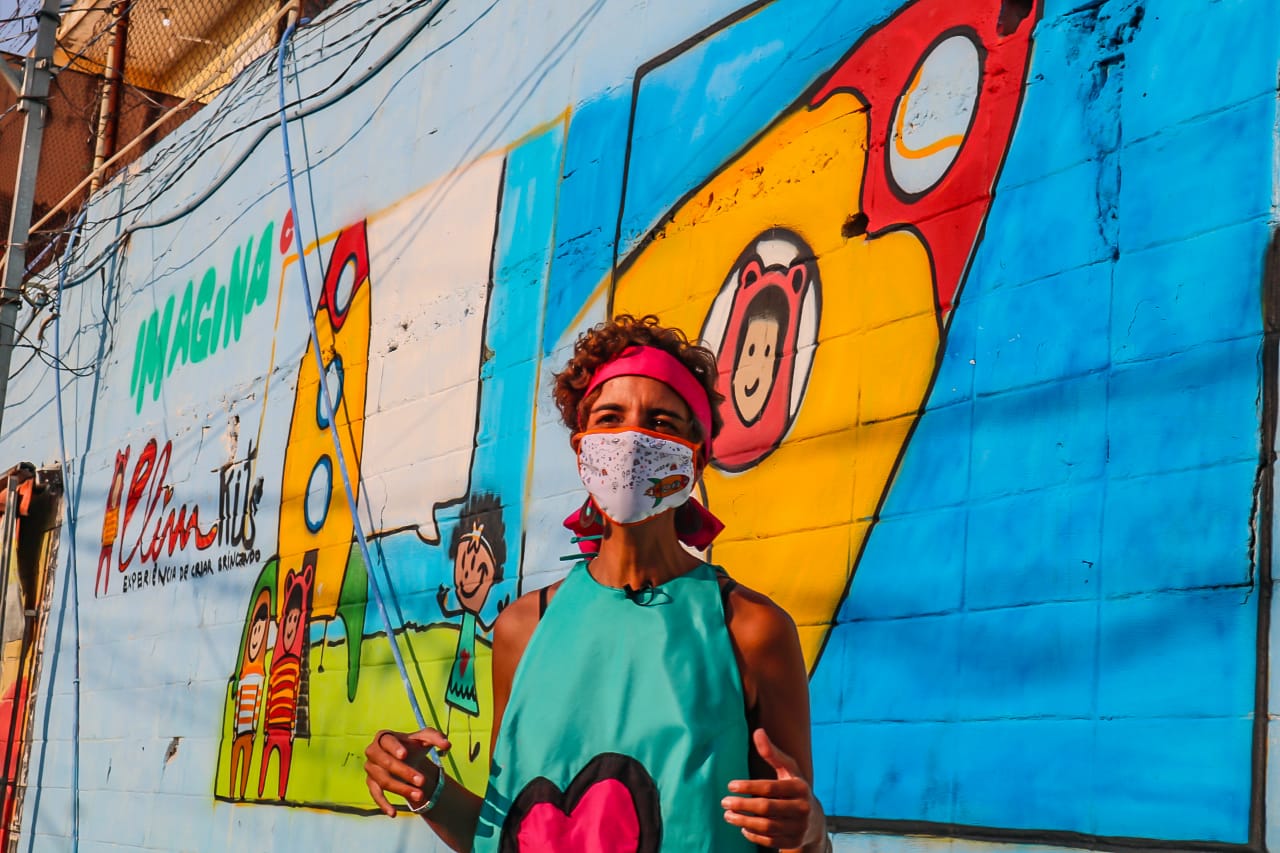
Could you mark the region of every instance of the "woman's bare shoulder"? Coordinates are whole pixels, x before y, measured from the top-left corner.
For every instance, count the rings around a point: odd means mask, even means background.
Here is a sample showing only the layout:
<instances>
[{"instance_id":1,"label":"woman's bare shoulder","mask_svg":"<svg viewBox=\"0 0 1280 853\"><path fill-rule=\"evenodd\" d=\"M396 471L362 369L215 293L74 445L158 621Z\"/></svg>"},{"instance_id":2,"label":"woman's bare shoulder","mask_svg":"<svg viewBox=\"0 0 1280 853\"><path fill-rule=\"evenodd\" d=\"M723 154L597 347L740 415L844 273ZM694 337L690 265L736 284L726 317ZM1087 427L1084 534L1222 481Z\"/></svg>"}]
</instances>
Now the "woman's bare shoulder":
<instances>
[{"instance_id":1,"label":"woman's bare shoulder","mask_svg":"<svg viewBox=\"0 0 1280 853\"><path fill-rule=\"evenodd\" d=\"M735 581L724 581L731 585L726 595L726 623L732 637L744 656L751 658L764 653L789 651L793 643L798 649L798 633L794 621L786 611L766 595Z\"/></svg>"},{"instance_id":2,"label":"woman's bare shoulder","mask_svg":"<svg viewBox=\"0 0 1280 853\"><path fill-rule=\"evenodd\" d=\"M498 618L494 627L494 642L495 650L500 646L505 649L522 651L541 619L544 603L551 600L562 581L557 581L546 588L545 592L541 589L525 593L504 609Z\"/></svg>"}]
</instances>

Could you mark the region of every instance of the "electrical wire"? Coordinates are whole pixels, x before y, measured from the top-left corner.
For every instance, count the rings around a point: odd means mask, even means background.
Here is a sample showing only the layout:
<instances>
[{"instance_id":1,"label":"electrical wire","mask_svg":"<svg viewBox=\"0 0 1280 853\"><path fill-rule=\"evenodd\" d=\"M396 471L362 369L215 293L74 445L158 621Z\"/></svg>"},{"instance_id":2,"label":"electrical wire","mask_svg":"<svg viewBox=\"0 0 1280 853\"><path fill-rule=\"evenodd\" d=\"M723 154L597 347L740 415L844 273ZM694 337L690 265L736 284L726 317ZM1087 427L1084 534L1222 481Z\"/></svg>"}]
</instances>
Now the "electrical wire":
<instances>
[{"instance_id":1,"label":"electrical wire","mask_svg":"<svg viewBox=\"0 0 1280 853\"><path fill-rule=\"evenodd\" d=\"M12 345L15 348L30 349L34 351L33 355L38 357L47 365L52 368L61 369L80 377L91 376L95 365L87 365L79 367L71 367L57 354L48 352L38 343L25 334L25 329L31 325L29 321L21 330L11 326L18 337L26 343L15 340ZM34 319L34 312L31 319Z\"/></svg>"},{"instance_id":2,"label":"electrical wire","mask_svg":"<svg viewBox=\"0 0 1280 853\"><path fill-rule=\"evenodd\" d=\"M77 368L72 368L56 356L52 356L37 345L17 343L12 344L13 349L29 349L33 351L32 357L28 359L28 363L33 358L38 358L44 363L51 368L63 370L76 376L82 378L92 375L94 367L88 366ZM11 379L17 375L16 371L11 374Z\"/></svg>"},{"instance_id":3,"label":"electrical wire","mask_svg":"<svg viewBox=\"0 0 1280 853\"><path fill-rule=\"evenodd\" d=\"M27 360L10 374L10 383L19 376L36 358L41 351L33 346L31 355L28 356ZM45 319L37 333L36 340L42 344L44 331L56 317L52 315Z\"/></svg>"},{"instance_id":4,"label":"electrical wire","mask_svg":"<svg viewBox=\"0 0 1280 853\"><path fill-rule=\"evenodd\" d=\"M155 197L166 191L207 153L212 145L246 130L263 119L238 124L229 132L209 142L205 137L216 125L216 121L231 111L225 109L222 114L213 116L201 125L203 133L193 134L175 146L155 149L151 162L140 174L162 171L170 154L182 164L179 169L165 174L165 184L150 193L148 200L134 207L121 211L122 216L145 209ZM386 19L379 23L369 40L388 24L415 10L429 0L419 0L401 7L396 7L381 16ZM362 28L358 28L334 42L324 45L322 49L326 57L334 56L344 46L344 42L356 39L362 34ZM236 85L246 85L255 78L253 63L227 87L228 93L223 102L235 103L230 93ZM339 13L331 16L325 21L326 25L356 11L372 0L350 4ZM319 91L324 91L337 84L367 47L366 39L356 56L328 86L320 87ZM90 232L118 218L114 216L109 219L87 223ZM215 83L196 98L221 88ZM141 187L138 194L151 188ZM267 120L273 119L273 114L267 114ZM258 62L258 67L270 68ZM111 246L104 253L111 254ZM102 31L94 39L102 37ZM80 283L72 281L68 286ZM274 128L274 122L267 130Z\"/></svg>"},{"instance_id":5,"label":"electrical wire","mask_svg":"<svg viewBox=\"0 0 1280 853\"><path fill-rule=\"evenodd\" d=\"M73 494L72 479L68 472L69 464L64 423L65 419L62 392L62 379L59 369L55 363L55 400L64 488L71 510L66 515L71 545L67 563L67 583L72 591L72 607L75 642L73 681L74 690L73 707L73 742L71 795L72 803L72 852L78 851L79 831L80 714L81 696L80 682L81 670L78 580L76 518L79 504L78 493ZM63 260L59 265L58 288L56 294L54 321L54 347L60 358L62 299L67 267L66 261L77 234L73 225ZM78 219L83 222L83 212Z\"/></svg>"},{"instance_id":6,"label":"electrical wire","mask_svg":"<svg viewBox=\"0 0 1280 853\"><path fill-rule=\"evenodd\" d=\"M139 187L133 197L146 194L147 199L100 220L85 219L79 227L81 247L90 244L98 230L124 216L143 211L181 179L198 160L215 145L260 124L266 123L241 154L216 177L201 194L166 217L122 228L95 256L82 260L82 271L65 283L66 288L81 286L108 265L116 250L136 232L170 224L198 209L231 177L276 126L279 116L269 113L251 121L237 123L230 131L210 140L206 133L197 133L170 147L154 149L151 162L139 173L143 175L162 171L167 160L177 160L182 166L165 174L161 187ZM360 38L356 53L329 83L315 88L317 94L289 104L298 118L313 114L329 107L356 91L405 50L429 26L433 24L446 3L441 0L419 0L408 4L393 6L358 29L303 56L320 54L329 59L338 54L334 49L348 42L347 49ZM434 4L415 25L363 72L346 86L334 91L334 87L346 76L379 33L392 24L430 4ZM237 86L248 86L259 77L258 68L269 69L269 65L256 62L250 64L228 87L223 103L235 103L231 94ZM325 25L338 21L374 2L366 0L345 7L339 12L324 19ZM465 32L497 4L494 0L460 31ZM232 110L224 110L202 125L211 128ZM433 49L420 58L419 62L433 54ZM57 228L40 233L57 233Z\"/></svg>"},{"instance_id":7,"label":"electrical wire","mask_svg":"<svg viewBox=\"0 0 1280 853\"><path fill-rule=\"evenodd\" d=\"M25 269L24 277L30 276L38 267L41 261L44 259L45 255L49 253L56 242L56 238L47 240L45 244L32 260L27 261Z\"/></svg>"},{"instance_id":8,"label":"electrical wire","mask_svg":"<svg viewBox=\"0 0 1280 853\"><path fill-rule=\"evenodd\" d=\"M328 59L336 55L335 48L359 44L355 54L329 83L314 89L319 94L299 99L289 106L298 108L294 114L300 118L323 110L356 91L386 65L402 53L425 28L433 24L446 3L442 0L420 0L401 6L392 6L359 28L302 56L322 55ZM157 172L165 174L161 186L154 188L144 186L135 191L134 196L147 195L145 201L95 222L82 215L77 230L79 240L77 248L89 245L102 226L119 221L120 217L144 210L173 185L214 145L253 126L253 122L237 122L230 131L210 140L208 131L190 134L185 141L155 150L150 163L141 170L140 176ZM234 164L224 170L206 191L168 217L120 229L94 257L74 259L82 262L82 272L65 282L64 289L76 287L101 274L118 250L135 232L169 224L199 208L239 167L274 128L279 117L268 113L254 122L269 122L257 135ZM429 4L435 3L418 22L360 75L335 93L334 86L343 79L377 36L389 25ZM226 89L222 103L236 104L233 93L252 84L262 76L257 69L268 71L271 65L258 62L249 65ZM364 0L347 6L323 20L326 25L343 19L375 1ZM200 126L211 130L234 110L224 108ZM464 33L497 4L494 0L458 33ZM178 169L165 173L168 161L175 159L182 164ZM65 233L66 228L40 233ZM419 62L437 52L433 50L426 53Z\"/></svg>"},{"instance_id":9,"label":"electrical wire","mask_svg":"<svg viewBox=\"0 0 1280 853\"><path fill-rule=\"evenodd\" d=\"M119 20L118 18L105 26L96 34L88 40L80 50L74 54L64 63L53 68L52 72L55 76L62 71L67 69L79 61L84 60L100 67L105 70L106 64L86 56L87 52L102 38L116 27ZM60 43L59 48L66 50ZM99 11L107 11L105 8Z\"/></svg>"},{"instance_id":10,"label":"electrical wire","mask_svg":"<svg viewBox=\"0 0 1280 853\"><path fill-rule=\"evenodd\" d=\"M151 194L151 198L139 205L125 208L123 214L131 214L146 208L156 196L162 195L190 170L216 145L261 124L267 125L251 144L250 152L275 128L274 114L268 113L247 122L239 122L228 132L207 141L207 136L216 126L211 120L202 126L201 132L206 134L206 139L195 133L175 151L175 157L180 163L179 168L163 174L164 182ZM356 55L329 84L316 89L320 92L328 92L333 90L361 56L369 43L386 25L432 0L420 0L397 10L395 17L384 20L358 48ZM333 45L329 45L325 56L338 55L343 42L339 40ZM141 187L140 192L151 189L147 187ZM295 101L291 108L298 105ZM352 33L351 38L358 34Z\"/></svg>"},{"instance_id":11,"label":"electrical wire","mask_svg":"<svg viewBox=\"0 0 1280 853\"><path fill-rule=\"evenodd\" d=\"M337 76L327 84L316 88L317 94L302 102L288 103L288 107L296 107L292 117L304 117L323 110L347 97L379 73L385 65L401 54L424 29L432 24L447 3L443 0L419 0L389 12L360 45L356 53ZM127 215L144 211L159 196L173 186L191 169L202 154L221 142L255 127L259 128L258 132L237 157L227 159L222 172L189 202L160 218L127 227L88 264L94 266L105 264L116 243L125 240L134 233L167 225L188 215L206 202L239 168L275 128L280 119L277 115L268 113L255 119L239 123L231 130L207 142L196 156L183 157L179 168L166 174L162 186L150 193L146 201L125 208L108 220L92 223L98 226ZM379 32L406 15L430 5L430 9L401 39L346 86L335 91L335 86L354 66ZM67 284L75 287L84 282L88 276L82 275ZM478 14L477 20L496 5L496 0ZM332 44L322 50L325 57L333 56ZM251 76L247 69L243 76Z\"/></svg>"},{"instance_id":12,"label":"electrical wire","mask_svg":"<svg viewBox=\"0 0 1280 853\"><path fill-rule=\"evenodd\" d=\"M379 614L387 631L387 638L412 710L420 728L426 728L427 723L417 699L388 614L374 568L338 431L334 405L329 392L328 373L324 365L309 280L293 171L288 129L287 103L285 93L285 53L298 25L291 21L282 36L277 51L277 70L280 122L286 181L294 226L293 231L294 242L298 252L300 277L308 320L308 329L319 378L319 396L322 403L355 533ZM433 762L439 764L439 759L433 748L429 753Z\"/></svg>"}]
</instances>

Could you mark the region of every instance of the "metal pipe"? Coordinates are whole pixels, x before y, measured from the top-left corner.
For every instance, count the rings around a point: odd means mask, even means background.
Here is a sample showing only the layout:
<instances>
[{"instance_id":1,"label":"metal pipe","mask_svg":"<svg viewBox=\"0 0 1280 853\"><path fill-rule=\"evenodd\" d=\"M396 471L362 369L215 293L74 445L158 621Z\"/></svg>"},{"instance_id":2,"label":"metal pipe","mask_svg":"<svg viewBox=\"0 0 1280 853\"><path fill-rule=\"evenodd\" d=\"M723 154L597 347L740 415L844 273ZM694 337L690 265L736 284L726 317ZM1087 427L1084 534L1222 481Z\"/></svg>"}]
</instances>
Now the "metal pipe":
<instances>
[{"instance_id":1,"label":"metal pipe","mask_svg":"<svg viewBox=\"0 0 1280 853\"><path fill-rule=\"evenodd\" d=\"M6 630L8 626L8 617L7 596L12 565L12 558L16 528L16 520L20 510L15 473L11 470L5 477L4 491L5 495L4 513L0 520L0 644L7 644Z\"/></svg>"},{"instance_id":2,"label":"metal pipe","mask_svg":"<svg viewBox=\"0 0 1280 853\"><path fill-rule=\"evenodd\" d=\"M93 179L90 185L90 194L96 192L101 183L104 162L115 153L119 120L119 103L126 56L129 15L131 7L131 0L120 0L112 5L114 31L109 48L108 62L104 71L104 79L93 165Z\"/></svg>"},{"instance_id":3,"label":"metal pipe","mask_svg":"<svg viewBox=\"0 0 1280 853\"><path fill-rule=\"evenodd\" d=\"M39 16L38 30L33 54L26 59L23 80L23 90L19 97L20 110L26 114L3 273L0 279L0 424L2 424L13 347L16 320L21 298L20 289L25 271L26 256L47 107L46 103L52 77L51 66L59 15L60 0L44 0Z\"/></svg>"}]
</instances>

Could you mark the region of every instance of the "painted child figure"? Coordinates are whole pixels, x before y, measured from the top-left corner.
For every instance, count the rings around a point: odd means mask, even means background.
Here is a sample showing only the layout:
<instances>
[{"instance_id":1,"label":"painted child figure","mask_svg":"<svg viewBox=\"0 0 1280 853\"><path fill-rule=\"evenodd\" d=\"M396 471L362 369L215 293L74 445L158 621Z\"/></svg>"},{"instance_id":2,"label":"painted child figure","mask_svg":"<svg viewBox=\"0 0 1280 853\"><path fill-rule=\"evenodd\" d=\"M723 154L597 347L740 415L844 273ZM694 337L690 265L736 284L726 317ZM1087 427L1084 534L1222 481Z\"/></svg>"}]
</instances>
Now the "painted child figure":
<instances>
[{"instance_id":1,"label":"painted child figure","mask_svg":"<svg viewBox=\"0 0 1280 853\"><path fill-rule=\"evenodd\" d=\"M109 487L101 537L101 547L95 582L95 595L105 595L108 591L114 547L119 527L119 517L123 494L125 472L131 451L129 447L123 451L117 452L112 480Z\"/></svg>"},{"instance_id":2,"label":"painted child figure","mask_svg":"<svg viewBox=\"0 0 1280 853\"><path fill-rule=\"evenodd\" d=\"M235 683L234 738L231 752L229 785L232 796L243 800L247 789L253 741L257 730L265 680L265 663L270 625L270 590L262 589L258 594L251 612L240 670ZM240 770L237 790L237 766Z\"/></svg>"},{"instance_id":3,"label":"painted child figure","mask_svg":"<svg viewBox=\"0 0 1280 853\"><path fill-rule=\"evenodd\" d=\"M266 713L258 792L259 798L263 795L272 750L278 753L278 798L283 800L287 789L302 681L302 648L304 644L310 606L310 593L314 578L314 565L308 564L299 572L289 571L282 592L285 602L277 634L266 695Z\"/></svg>"},{"instance_id":4,"label":"painted child figure","mask_svg":"<svg viewBox=\"0 0 1280 853\"><path fill-rule=\"evenodd\" d=\"M442 585L438 593L439 608L445 617L462 616L457 647L445 694L446 703L449 707L446 731L452 731L452 714L455 709L473 718L480 715L475 667L475 648L478 631L490 632L493 624L484 622L481 612L494 585L502 581L506 550L501 505L496 495L478 494L467 503L452 534L449 551L454 567L454 593L460 606L454 610L448 607L448 588ZM471 742L468 759L474 762L480 753L480 742ZM505 606L505 600L498 604L499 613Z\"/></svg>"}]
</instances>

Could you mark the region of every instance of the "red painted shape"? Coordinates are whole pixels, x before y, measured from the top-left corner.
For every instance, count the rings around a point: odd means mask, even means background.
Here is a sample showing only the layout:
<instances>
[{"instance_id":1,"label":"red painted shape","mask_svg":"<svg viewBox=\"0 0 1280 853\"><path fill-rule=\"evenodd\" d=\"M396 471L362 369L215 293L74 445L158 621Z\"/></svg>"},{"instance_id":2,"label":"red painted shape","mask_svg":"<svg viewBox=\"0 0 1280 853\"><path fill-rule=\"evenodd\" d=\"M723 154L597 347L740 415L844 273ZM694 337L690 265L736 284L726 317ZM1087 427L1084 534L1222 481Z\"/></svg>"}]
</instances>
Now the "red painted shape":
<instances>
[{"instance_id":1,"label":"red painted shape","mask_svg":"<svg viewBox=\"0 0 1280 853\"><path fill-rule=\"evenodd\" d=\"M282 226L279 241L279 251L283 254L287 253L294 241L294 222L292 210L291 208L287 210Z\"/></svg>"},{"instance_id":2,"label":"red painted shape","mask_svg":"<svg viewBox=\"0 0 1280 853\"><path fill-rule=\"evenodd\" d=\"M218 526L215 522L206 531L200 528L199 507L185 503L171 508L175 492L174 487L166 482L172 453L172 441L166 441L162 448L153 437L147 443L139 455L130 481L123 520L119 534L121 545L117 569L124 574L136 556L141 564L157 560L165 553L171 556L178 550L186 548L193 536L197 550L208 549L216 539ZM135 529L133 524L140 509L142 514ZM123 548L132 541L127 553Z\"/></svg>"},{"instance_id":3,"label":"red painted shape","mask_svg":"<svg viewBox=\"0 0 1280 853\"><path fill-rule=\"evenodd\" d=\"M1027 75L1033 27L1040 16L1042 0L1028 0L1029 12L1007 33L1001 33L1001 11L1016 6L1008 0L961 2L957 0L915 0L862 40L819 90L811 103L816 106L837 92L854 92L869 108L870 133L866 175L862 192L862 211L867 215L869 235L908 225L922 235L933 260L937 301L942 312L950 311L991 201L993 187L1011 137ZM936 185L914 198L898 190L889 174L888 155L897 104L930 48L949 34L967 34L981 46L982 81L972 122L951 168Z\"/></svg>"},{"instance_id":4,"label":"red painted shape","mask_svg":"<svg viewBox=\"0 0 1280 853\"><path fill-rule=\"evenodd\" d=\"M9 749L7 765L4 772L5 786L2 805L0 809L0 844L8 845L8 829L12 824L13 812L15 805L15 786L8 780L16 780L22 751L24 744L21 737L16 737ZM10 728L11 722L16 721L20 728L25 726L26 710L27 682L23 679L8 687L0 701L0 743L9 744ZM15 701L18 707L16 716L13 711Z\"/></svg>"},{"instance_id":5,"label":"red painted shape","mask_svg":"<svg viewBox=\"0 0 1280 853\"><path fill-rule=\"evenodd\" d=\"M350 304L356 293L369 280L369 258L366 223L362 220L345 229L337 237L327 268L318 307L328 312L334 331L340 330L345 320ZM350 294L340 303L338 297L338 286L344 275L344 271L349 264L354 264L354 279L350 286Z\"/></svg>"}]
</instances>

